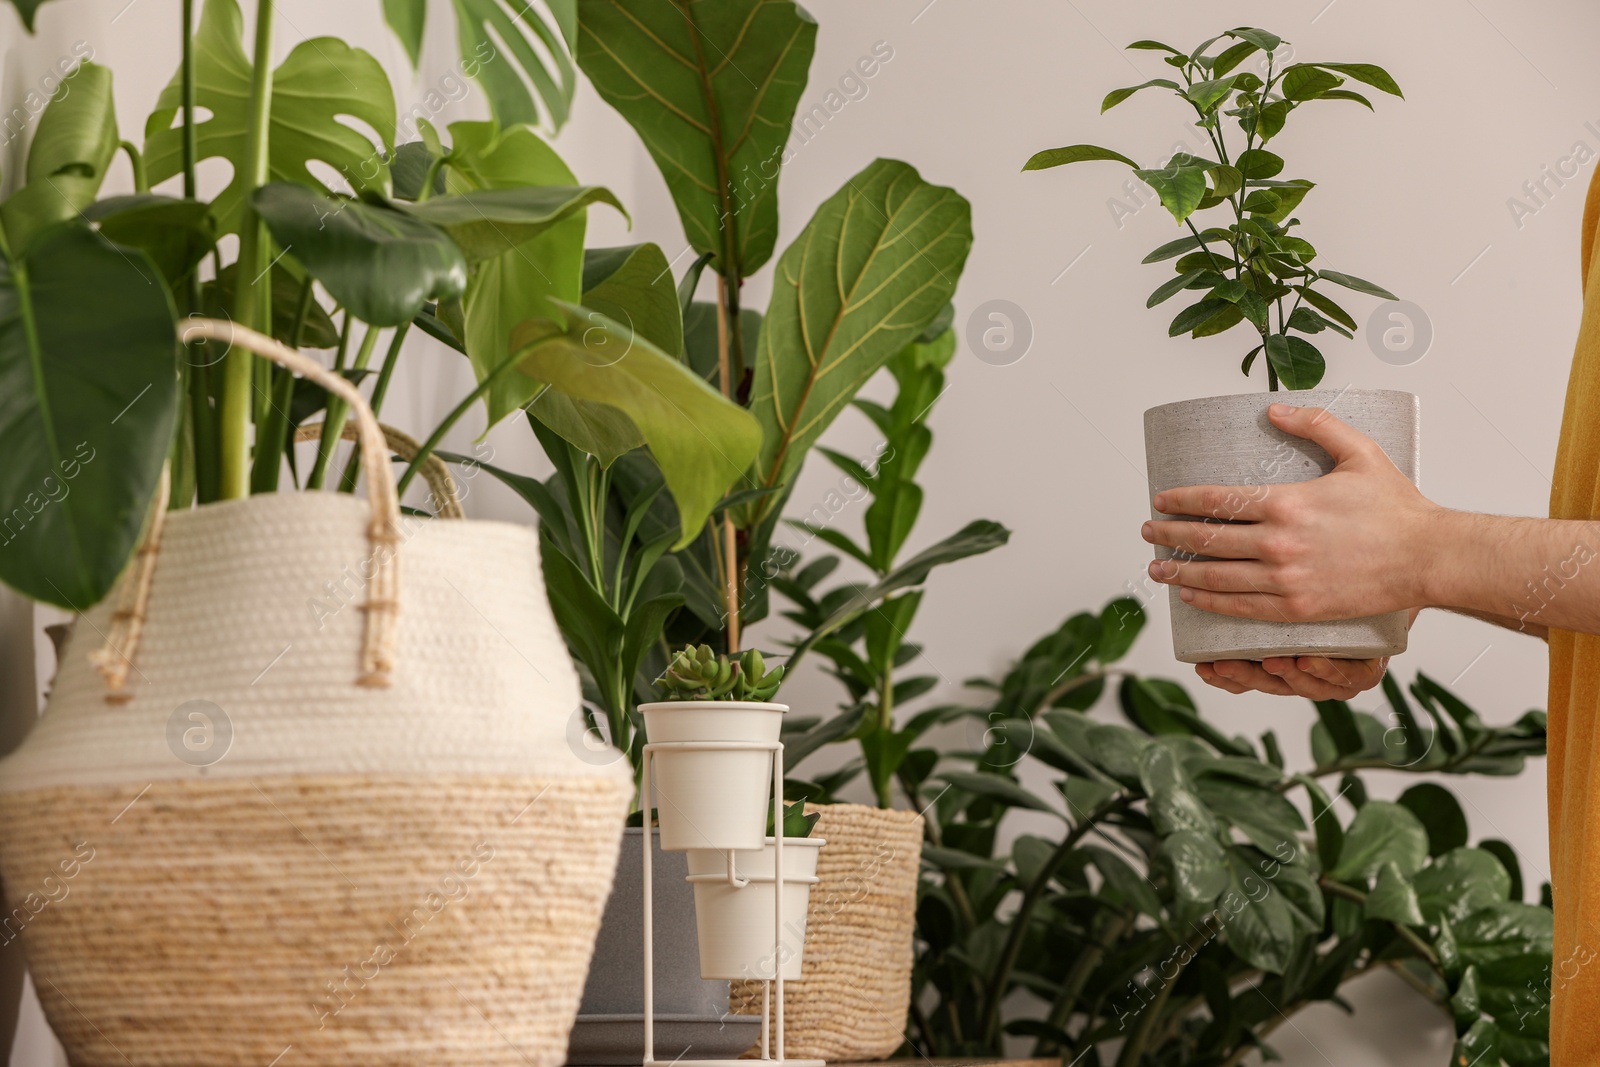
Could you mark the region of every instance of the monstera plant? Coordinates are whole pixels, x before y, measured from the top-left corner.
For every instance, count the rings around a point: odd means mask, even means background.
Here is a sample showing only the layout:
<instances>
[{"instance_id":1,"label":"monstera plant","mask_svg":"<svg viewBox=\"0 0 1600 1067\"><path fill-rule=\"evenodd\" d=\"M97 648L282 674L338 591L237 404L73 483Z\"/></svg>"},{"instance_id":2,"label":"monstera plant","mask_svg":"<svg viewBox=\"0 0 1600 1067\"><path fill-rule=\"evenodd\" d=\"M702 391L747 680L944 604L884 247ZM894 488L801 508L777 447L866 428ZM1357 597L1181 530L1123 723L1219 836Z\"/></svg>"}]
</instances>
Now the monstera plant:
<instances>
[{"instance_id":1,"label":"monstera plant","mask_svg":"<svg viewBox=\"0 0 1600 1067\"><path fill-rule=\"evenodd\" d=\"M483 400L491 422L529 407L544 428L606 460L647 447L675 525L695 536L712 509L758 457L760 424L684 364L676 290L649 284L665 260L656 246L585 251L586 210L622 207L607 189L581 185L531 124L554 130L566 117L576 80L570 51L578 30L574 3L555 0L546 14L502 0L455 0L463 71L484 84L495 121L455 123L443 132L419 119L419 140L397 145L394 93L377 60L328 36L299 42L275 69L270 64L277 21L272 0L257 0L251 40L236 0L204 0L197 22L188 0L181 4L182 65L152 107L141 148L126 138L114 112L111 72L86 60L65 77L36 124L21 184L0 206L0 437L11 460L0 473L0 494L17 505L5 516L0 579L34 598L80 611L104 597L130 555L165 467L170 467L173 508L275 491L286 469L305 488L356 488L357 458L332 471L347 413L340 402L240 348L179 344L180 322L191 313L227 317L293 346L330 351L333 368L370 388L371 406L380 410L412 325L466 354L480 383L429 435L400 482L406 487L447 430ZM427 12L423 1L387 0L381 9L415 61ZM294 430L318 410L323 413L317 457L303 476L294 464ZM195 170L210 158L227 162L232 176L215 196L202 200ZM101 198L106 172L119 150L131 160L135 189ZM15 4L31 30L39 0Z\"/></svg>"}]
</instances>

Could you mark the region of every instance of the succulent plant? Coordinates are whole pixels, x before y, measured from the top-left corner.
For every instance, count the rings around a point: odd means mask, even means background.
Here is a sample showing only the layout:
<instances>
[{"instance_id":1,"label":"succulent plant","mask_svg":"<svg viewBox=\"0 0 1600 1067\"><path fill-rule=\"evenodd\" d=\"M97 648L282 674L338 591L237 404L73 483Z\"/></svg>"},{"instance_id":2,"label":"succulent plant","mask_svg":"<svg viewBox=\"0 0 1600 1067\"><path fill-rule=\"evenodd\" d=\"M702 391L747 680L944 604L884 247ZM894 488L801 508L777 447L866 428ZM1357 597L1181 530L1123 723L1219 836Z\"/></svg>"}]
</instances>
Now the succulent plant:
<instances>
[{"instance_id":1,"label":"succulent plant","mask_svg":"<svg viewBox=\"0 0 1600 1067\"><path fill-rule=\"evenodd\" d=\"M784 805L783 828L783 836L787 838L808 838L820 817L820 812L807 813L805 809L806 797ZM769 802L767 826L767 836L774 836L774 813Z\"/></svg>"},{"instance_id":2,"label":"succulent plant","mask_svg":"<svg viewBox=\"0 0 1600 1067\"><path fill-rule=\"evenodd\" d=\"M760 651L751 649L731 657L716 652L707 644L685 647L673 657L666 670L654 683L662 698L669 701L768 701L776 694L785 672L782 665L768 669Z\"/></svg>"}]
</instances>

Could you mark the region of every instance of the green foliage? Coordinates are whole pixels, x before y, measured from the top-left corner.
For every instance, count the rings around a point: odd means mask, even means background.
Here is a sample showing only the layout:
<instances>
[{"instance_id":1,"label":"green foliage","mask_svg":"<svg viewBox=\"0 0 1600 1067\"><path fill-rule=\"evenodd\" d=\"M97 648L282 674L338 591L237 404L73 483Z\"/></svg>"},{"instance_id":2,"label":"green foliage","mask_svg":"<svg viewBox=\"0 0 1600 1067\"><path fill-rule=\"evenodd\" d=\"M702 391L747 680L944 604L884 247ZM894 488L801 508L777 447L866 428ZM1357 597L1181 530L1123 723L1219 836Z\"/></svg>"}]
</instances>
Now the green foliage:
<instances>
[{"instance_id":1,"label":"green foliage","mask_svg":"<svg viewBox=\"0 0 1600 1067\"><path fill-rule=\"evenodd\" d=\"M1163 77L1111 92L1102 102L1102 112L1147 89L1162 89L1181 100L1207 138L1214 159L1179 151L1156 167L1142 167L1121 153L1091 145L1074 145L1035 153L1022 169L1039 170L1085 161L1111 161L1127 164L1190 235L1164 245L1146 257L1145 263L1173 259L1177 276L1155 289L1147 303L1151 308L1184 291L1197 297L1170 321L1169 335L1211 336L1239 326L1255 334L1240 367L1247 376L1257 356L1264 352L1268 388L1310 389L1322 379L1326 366L1321 352L1308 338L1329 330L1350 337L1356 320L1319 287L1324 282L1387 299L1396 299L1385 288L1353 276L1312 266L1317 249L1294 231L1301 221L1292 215L1315 183L1281 177L1286 160L1266 148L1297 109L1318 101L1353 101L1372 108L1368 98L1341 87L1353 80L1398 97L1401 90L1384 70L1370 64L1290 62L1278 68L1279 52L1288 42L1263 30L1243 26L1214 37L1187 53L1157 42L1139 41L1129 48L1168 52L1164 62L1176 69L1183 82ZM1237 69L1242 61L1260 52L1263 76ZM1192 217L1206 213L1218 222L1201 229Z\"/></svg>"},{"instance_id":2,"label":"green foliage","mask_svg":"<svg viewBox=\"0 0 1600 1067\"><path fill-rule=\"evenodd\" d=\"M76 217L93 202L117 149L119 137L112 94L112 71L91 62L83 62L57 88L41 116L37 130L29 148L24 171L26 183L0 205L0 221L7 246L14 255L24 255L37 234L53 225Z\"/></svg>"},{"instance_id":3,"label":"green foliage","mask_svg":"<svg viewBox=\"0 0 1600 1067\"><path fill-rule=\"evenodd\" d=\"M787 838L808 838L820 818L820 813L815 812L807 813L805 797L792 803L786 803L783 807L783 836ZM768 836L775 836L773 812L769 804L768 819L766 832Z\"/></svg>"},{"instance_id":4,"label":"green foliage","mask_svg":"<svg viewBox=\"0 0 1600 1067\"><path fill-rule=\"evenodd\" d=\"M714 651L709 645L683 648L675 655L655 684L663 700L676 701L770 701L780 686L785 670L781 665L768 669L759 650L750 649L731 657Z\"/></svg>"},{"instance_id":5,"label":"green foliage","mask_svg":"<svg viewBox=\"0 0 1600 1067\"><path fill-rule=\"evenodd\" d=\"M1001 680L983 683L985 703L959 709L982 748L944 755L961 768L933 774L911 801L929 808L909 1039L925 1056L999 1056L1006 1035L1033 1037L1036 1055L1105 1063L1118 1044L1117 1064L1237 1064L1255 1049L1271 1060L1270 1031L1309 1003L1340 1000L1342 983L1379 968L1392 970L1453 1019L1460 1041L1453 1055L1514 1067L1546 1061L1551 938L1550 909L1517 900L1520 876L1502 841L1467 846L1448 789L1422 782L1396 803L1367 798L1358 771L1513 774L1544 746L1541 712L1494 727L1433 681L1420 676L1411 691L1441 709L1434 729L1422 729L1392 682L1388 722L1336 703L1321 707L1310 738L1315 764L1300 774L1282 767L1275 738L1227 737L1204 721L1183 689L1169 680L1131 676L1093 658L1104 648L1113 660L1127 644L1105 641L1103 619L1120 617L1135 634L1143 613L1130 601L1076 616L1028 650ZM1116 673L1123 727L1088 714ZM1445 719L1459 735L1443 753ZM1343 776L1334 798L1319 783Z\"/></svg>"}]
</instances>

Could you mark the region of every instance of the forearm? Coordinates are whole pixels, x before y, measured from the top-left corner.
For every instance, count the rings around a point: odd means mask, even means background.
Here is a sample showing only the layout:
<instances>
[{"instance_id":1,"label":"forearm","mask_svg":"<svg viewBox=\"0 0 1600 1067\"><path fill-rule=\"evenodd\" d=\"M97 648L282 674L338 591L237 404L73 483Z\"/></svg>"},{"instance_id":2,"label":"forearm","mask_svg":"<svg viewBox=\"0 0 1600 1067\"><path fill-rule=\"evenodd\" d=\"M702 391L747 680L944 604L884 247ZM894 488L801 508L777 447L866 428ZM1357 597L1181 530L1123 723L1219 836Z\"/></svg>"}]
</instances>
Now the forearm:
<instances>
[{"instance_id":1,"label":"forearm","mask_svg":"<svg viewBox=\"0 0 1600 1067\"><path fill-rule=\"evenodd\" d=\"M1428 548L1421 573L1424 603L1477 617L1517 630L1541 636L1550 628L1600 634L1600 567L1590 565L1600 559L1600 523L1578 520L1561 520L1492 516L1440 509L1429 524Z\"/></svg>"}]
</instances>

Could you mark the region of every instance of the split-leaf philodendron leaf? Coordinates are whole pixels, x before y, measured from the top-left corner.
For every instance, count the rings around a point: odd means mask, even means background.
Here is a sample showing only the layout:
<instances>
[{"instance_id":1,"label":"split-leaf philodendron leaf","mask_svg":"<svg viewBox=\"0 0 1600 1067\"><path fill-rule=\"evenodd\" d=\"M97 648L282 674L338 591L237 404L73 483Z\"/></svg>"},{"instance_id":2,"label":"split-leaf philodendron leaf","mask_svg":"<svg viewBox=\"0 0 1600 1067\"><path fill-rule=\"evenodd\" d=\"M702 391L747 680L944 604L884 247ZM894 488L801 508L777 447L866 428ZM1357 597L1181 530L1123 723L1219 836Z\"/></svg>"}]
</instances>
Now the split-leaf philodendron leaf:
<instances>
[{"instance_id":1,"label":"split-leaf philodendron leaf","mask_svg":"<svg viewBox=\"0 0 1600 1067\"><path fill-rule=\"evenodd\" d=\"M383 150L391 148L396 116L392 89L380 64L370 54L329 36L301 41L273 73L269 139L269 179L324 188L306 164L314 160L335 168L356 188L388 194L389 174ZM211 114L195 124L199 160L224 157L233 168L233 180L211 203L220 234L238 232L249 190L244 171L250 123L252 65L242 46L242 18L236 0L206 0L194 42L197 105ZM182 170L181 85L176 74L160 96L146 124L145 162L149 181L154 186ZM376 132L378 143L341 121L341 117L355 118Z\"/></svg>"}]
</instances>

